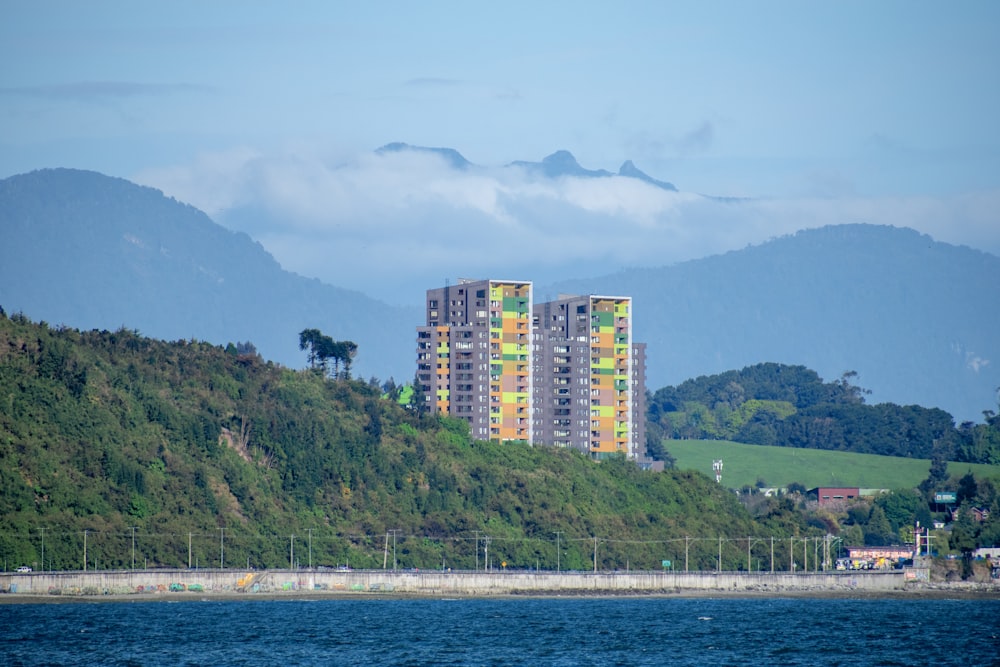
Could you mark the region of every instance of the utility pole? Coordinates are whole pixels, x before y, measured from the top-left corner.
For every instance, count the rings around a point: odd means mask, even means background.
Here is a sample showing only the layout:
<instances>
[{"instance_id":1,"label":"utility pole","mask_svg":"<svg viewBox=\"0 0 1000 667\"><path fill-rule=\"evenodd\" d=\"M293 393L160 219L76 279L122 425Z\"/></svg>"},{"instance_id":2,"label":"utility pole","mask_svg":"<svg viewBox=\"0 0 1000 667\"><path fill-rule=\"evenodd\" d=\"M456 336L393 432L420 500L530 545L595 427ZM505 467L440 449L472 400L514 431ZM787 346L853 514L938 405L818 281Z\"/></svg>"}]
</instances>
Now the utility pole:
<instances>
[{"instance_id":1,"label":"utility pole","mask_svg":"<svg viewBox=\"0 0 1000 667\"><path fill-rule=\"evenodd\" d=\"M489 566L488 547L490 539L488 535L484 537L484 571L489 571L490 567Z\"/></svg>"},{"instance_id":2,"label":"utility pole","mask_svg":"<svg viewBox=\"0 0 1000 667\"><path fill-rule=\"evenodd\" d=\"M721 574L722 568L721 558L722 556L722 543L723 539L720 535L719 539L718 560L718 570Z\"/></svg>"},{"instance_id":3,"label":"utility pole","mask_svg":"<svg viewBox=\"0 0 1000 667\"><path fill-rule=\"evenodd\" d=\"M597 571L597 549L598 539L596 535L594 537L594 573L598 572Z\"/></svg>"},{"instance_id":4,"label":"utility pole","mask_svg":"<svg viewBox=\"0 0 1000 667\"><path fill-rule=\"evenodd\" d=\"M475 550L476 566L475 571L479 571L479 553L478 549L479 541L479 531L473 531L475 536Z\"/></svg>"},{"instance_id":5,"label":"utility pole","mask_svg":"<svg viewBox=\"0 0 1000 667\"><path fill-rule=\"evenodd\" d=\"M190 531L188 535L189 539L189 548L188 569L191 569L192 565L192 534Z\"/></svg>"},{"instance_id":6,"label":"utility pole","mask_svg":"<svg viewBox=\"0 0 1000 667\"><path fill-rule=\"evenodd\" d=\"M557 540L557 570L556 568L557 574L560 570L560 564L561 544L560 539L561 531L556 531L555 533Z\"/></svg>"},{"instance_id":7,"label":"utility pole","mask_svg":"<svg viewBox=\"0 0 1000 667\"><path fill-rule=\"evenodd\" d=\"M41 566L40 568L43 572L45 569L45 541L44 537L45 531L44 527L40 529L41 535Z\"/></svg>"},{"instance_id":8,"label":"utility pole","mask_svg":"<svg viewBox=\"0 0 1000 667\"><path fill-rule=\"evenodd\" d=\"M308 536L308 549L309 557L308 561L310 571L312 568L312 553L311 540L311 536L312 528L307 528Z\"/></svg>"},{"instance_id":9,"label":"utility pole","mask_svg":"<svg viewBox=\"0 0 1000 667\"><path fill-rule=\"evenodd\" d=\"M220 569L224 569L224 528L220 528Z\"/></svg>"},{"instance_id":10,"label":"utility pole","mask_svg":"<svg viewBox=\"0 0 1000 667\"><path fill-rule=\"evenodd\" d=\"M86 573L87 569L87 542L88 530L84 529L84 539L83 562L83 569Z\"/></svg>"},{"instance_id":11,"label":"utility pole","mask_svg":"<svg viewBox=\"0 0 1000 667\"><path fill-rule=\"evenodd\" d=\"M399 532L399 529L392 529L391 531L393 538L393 571L395 572L397 569L396 544L397 533Z\"/></svg>"},{"instance_id":12,"label":"utility pole","mask_svg":"<svg viewBox=\"0 0 1000 667\"><path fill-rule=\"evenodd\" d=\"M685 535L685 573L689 572L688 564L689 546L690 537Z\"/></svg>"},{"instance_id":13,"label":"utility pole","mask_svg":"<svg viewBox=\"0 0 1000 667\"><path fill-rule=\"evenodd\" d=\"M290 569L295 569L294 560L294 533L290 537Z\"/></svg>"},{"instance_id":14,"label":"utility pole","mask_svg":"<svg viewBox=\"0 0 1000 667\"><path fill-rule=\"evenodd\" d=\"M130 526L132 534L132 570L135 570L135 534L136 526Z\"/></svg>"}]
</instances>

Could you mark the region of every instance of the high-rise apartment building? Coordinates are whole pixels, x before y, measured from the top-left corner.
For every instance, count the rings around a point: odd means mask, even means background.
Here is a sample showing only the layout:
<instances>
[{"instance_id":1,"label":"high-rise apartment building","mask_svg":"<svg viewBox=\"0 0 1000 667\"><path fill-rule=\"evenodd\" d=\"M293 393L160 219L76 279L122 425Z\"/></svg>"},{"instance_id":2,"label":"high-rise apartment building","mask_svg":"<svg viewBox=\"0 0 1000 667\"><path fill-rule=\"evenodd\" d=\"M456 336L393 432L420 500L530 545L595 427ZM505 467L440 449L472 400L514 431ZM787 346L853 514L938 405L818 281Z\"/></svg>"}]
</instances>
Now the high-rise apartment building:
<instances>
[{"instance_id":1,"label":"high-rise apartment building","mask_svg":"<svg viewBox=\"0 0 1000 667\"><path fill-rule=\"evenodd\" d=\"M632 342L632 298L612 296L565 296L551 302L533 304L531 281L461 280L456 284L426 291L426 325L417 327L417 376L429 408L469 421L473 438L500 442L519 441L580 449L597 460L618 454L642 461L645 457L645 345Z\"/></svg>"},{"instance_id":2,"label":"high-rise apartment building","mask_svg":"<svg viewBox=\"0 0 1000 667\"><path fill-rule=\"evenodd\" d=\"M531 352L531 283L527 281L493 280L460 280L457 285L428 290L426 300L426 326L417 327L417 375L427 400L437 411L468 420L473 437L480 440L533 442L531 411L532 381Z\"/></svg>"},{"instance_id":3,"label":"high-rise apartment building","mask_svg":"<svg viewBox=\"0 0 1000 667\"><path fill-rule=\"evenodd\" d=\"M583 296L562 296L557 300L534 305L533 338L535 389L532 402L536 442L579 449L598 459L620 454L641 461L645 456L645 345L632 342L632 302L630 297L587 295Z\"/></svg>"}]
</instances>

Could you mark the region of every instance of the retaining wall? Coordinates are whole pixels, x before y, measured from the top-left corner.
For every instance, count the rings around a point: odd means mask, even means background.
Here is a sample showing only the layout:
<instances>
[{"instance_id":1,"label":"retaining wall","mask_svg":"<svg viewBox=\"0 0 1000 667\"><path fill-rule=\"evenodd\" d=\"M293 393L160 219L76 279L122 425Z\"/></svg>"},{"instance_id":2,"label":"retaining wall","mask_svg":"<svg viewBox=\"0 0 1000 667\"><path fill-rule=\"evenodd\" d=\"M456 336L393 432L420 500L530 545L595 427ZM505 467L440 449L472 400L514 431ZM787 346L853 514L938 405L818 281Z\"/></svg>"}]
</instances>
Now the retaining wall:
<instances>
[{"instance_id":1,"label":"retaining wall","mask_svg":"<svg viewBox=\"0 0 1000 667\"><path fill-rule=\"evenodd\" d=\"M118 595L145 593L243 593L247 594L303 591L377 594L381 593L460 596L563 593L599 594L656 593L677 593L685 591L772 592L815 591L887 591L904 589L908 583L927 579L914 576L913 571L867 572L787 573L695 572L691 573L654 572L493 572L391 571L376 570L350 571L271 570L263 571L220 570L182 570L10 573L0 574L0 592L28 595Z\"/></svg>"}]
</instances>

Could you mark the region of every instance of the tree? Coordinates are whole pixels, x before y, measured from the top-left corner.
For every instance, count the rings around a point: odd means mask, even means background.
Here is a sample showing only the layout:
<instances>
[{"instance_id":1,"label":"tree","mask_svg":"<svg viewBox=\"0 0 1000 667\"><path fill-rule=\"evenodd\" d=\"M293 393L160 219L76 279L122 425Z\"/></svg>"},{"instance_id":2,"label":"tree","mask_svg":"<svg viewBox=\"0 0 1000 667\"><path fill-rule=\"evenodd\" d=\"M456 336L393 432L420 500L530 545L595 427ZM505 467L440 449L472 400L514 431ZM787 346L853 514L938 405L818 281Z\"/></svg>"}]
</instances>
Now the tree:
<instances>
[{"instance_id":1,"label":"tree","mask_svg":"<svg viewBox=\"0 0 1000 667\"><path fill-rule=\"evenodd\" d=\"M350 372L351 364L357 352L357 345L351 341L340 341L338 344L338 352L339 350L341 360L344 366L344 379L350 379Z\"/></svg>"},{"instance_id":2,"label":"tree","mask_svg":"<svg viewBox=\"0 0 1000 667\"><path fill-rule=\"evenodd\" d=\"M839 380L834 384L838 386L842 392L843 400L849 403L864 403L864 396L872 392L852 383L858 378L858 373L853 370L844 372Z\"/></svg>"},{"instance_id":3,"label":"tree","mask_svg":"<svg viewBox=\"0 0 1000 667\"><path fill-rule=\"evenodd\" d=\"M320 340L322 336L321 332L317 329L304 329L299 335L299 350L308 350L307 360L311 368L316 369L318 364L320 348L322 344Z\"/></svg>"},{"instance_id":4,"label":"tree","mask_svg":"<svg viewBox=\"0 0 1000 667\"><path fill-rule=\"evenodd\" d=\"M973 520L969 506L961 506L958 518L954 523L949 538L949 548L960 552L962 556L962 580L968 579L972 574L972 555L978 544L978 528Z\"/></svg>"},{"instance_id":5,"label":"tree","mask_svg":"<svg viewBox=\"0 0 1000 667\"><path fill-rule=\"evenodd\" d=\"M957 497L956 502L960 505L967 503L975 503L978 498L978 484L971 471L960 478L957 486L956 495Z\"/></svg>"},{"instance_id":6,"label":"tree","mask_svg":"<svg viewBox=\"0 0 1000 667\"><path fill-rule=\"evenodd\" d=\"M879 496L874 503L883 509L886 517L893 530L898 533L901 529L914 526L918 520L923 526L929 526L932 519L925 498L912 490L906 489L901 489Z\"/></svg>"},{"instance_id":7,"label":"tree","mask_svg":"<svg viewBox=\"0 0 1000 667\"><path fill-rule=\"evenodd\" d=\"M249 341L244 342L237 342L236 349L237 354L241 356L257 356L258 352L254 344Z\"/></svg>"},{"instance_id":8,"label":"tree","mask_svg":"<svg viewBox=\"0 0 1000 667\"><path fill-rule=\"evenodd\" d=\"M427 404L426 395L419 377L415 375L412 385L413 390L409 402L408 407L421 415L425 414L430 411L430 406Z\"/></svg>"},{"instance_id":9,"label":"tree","mask_svg":"<svg viewBox=\"0 0 1000 667\"><path fill-rule=\"evenodd\" d=\"M864 536L866 546L885 546L890 544L895 541L896 534L881 507L875 504L872 508L865 531Z\"/></svg>"},{"instance_id":10,"label":"tree","mask_svg":"<svg viewBox=\"0 0 1000 667\"><path fill-rule=\"evenodd\" d=\"M948 479L947 468L947 460L941 456L936 452L931 461L928 478L921 482L919 486L920 491L924 493L926 497L930 498L936 490L939 490L942 483Z\"/></svg>"},{"instance_id":11,"label":"tree","mask_svg":"<svg viewBox=\"0 0 1000 667\"><path fill-rule=\"evenodd\" d=\"M320 372L325 376L337 379L342 377L346 379L350 379L350 365L357 352L357 344L351 341L335 341L317 329L306 329L299 333L299 344L300 350L308 350L308 360L311 368ZM343 364L344 371L342 376L340 368ZM332 369L329 365L332 360Z\"/></svg>"}]
</instances>

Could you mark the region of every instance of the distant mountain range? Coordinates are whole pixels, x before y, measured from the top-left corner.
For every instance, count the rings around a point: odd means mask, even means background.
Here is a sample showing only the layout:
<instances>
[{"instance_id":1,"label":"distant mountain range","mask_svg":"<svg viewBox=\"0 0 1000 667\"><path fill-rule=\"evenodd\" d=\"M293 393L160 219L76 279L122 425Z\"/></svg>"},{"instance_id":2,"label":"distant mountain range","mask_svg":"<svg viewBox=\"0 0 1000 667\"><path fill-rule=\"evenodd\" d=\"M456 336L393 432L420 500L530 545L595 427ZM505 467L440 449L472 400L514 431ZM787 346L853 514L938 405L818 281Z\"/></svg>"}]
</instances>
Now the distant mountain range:
<instances>
[{"instance_id":1,"label":"distant mountain range","mask_svg":"<svg viewBox=\"0 0 1000 667\"><path fill-rule=\"evenodd\" d=\"M738 251L661 268L640 269L534 287L538 301L571 292L633 295L636 339L648 343L648 387L652 389L764 361L806 365L829 381L852 369L860 385L874 391L868 399L943 408L960 420L981 420L981 410L997 408L1000 366L1000 258L971 249L943 244L908 229L847 224L802 232ZM356 376L407 381L414 377L414 328L422 322L422 303L398 307L282 270L270 254L248 236L218 226L202 212L149 188L88 171L53 168L0 180L0 307L38 319L82 329L137 329L146 335L169 340L193 338L218 343L251 341L266 358L294 367L305 366L305 355L298 347L298 331L315 327L337 340L355 340L360 349L353 367ZM569 153L559 152L539 163L518 163L554 175L580 168ZM457 164L465 159L450 149L420 149L398 144L380 150L434 150ZM621 171L626 177L647 178L626 162ZM611 178L610 172L583 170L595 178Z\"/></svg>"},{"instance_id":2,"label":"distant mountain range","mask_svg":"<svg viewBox=\"0 0 1000 667\"><path fill-rule=\"evenodd\" d=\"M867 402L890 402L944 408L959 420L982 421L982 410L997 410L1000 369L1000 258L983 252L941 243L907 228L850 224L803 231L758 246L667 267L630 270L607 276L569 281L536 289L540 294L600 292L633 296L635 336L649 345L649 374L656 387L767 361L805 365L829 381L848 371L858 372L856 383L872 391Z\"/></svg>"},{"instance_id":3,"label":"distant mountain range","mask_svg":"<svg viewBox=\"0 0 1000 667\"><path fill-rule=\"evenodd\" d=\"M606 178L616 176L638 179L656 187L676 193L677 189L673 184L650 177L635 166L632 161L628 160L622 164L617 174L603 169L593 170L583 168L569 151L559 150L544 158L541 162L515 161L506 166L525 169L549 178L571 177L584 178ZM400 142L394 142L379 148L377 153L411 152L435 154L444 159L454 169L465 170L475 166L457 151L450 148L436 148L415 146Z\"/></svg>"},{"instance_id":4,"label":"distant mountain range","mask_svg":"<svg viewBox=\"0 0 1000 667\"><path fill-rule=\"evenodd\" d=\"M0 305L9 312L21 311L30 318L85 329L137 329L145 335L168 340L195 339L221 344L251 341L264 357L292 367L304 367L306 354L298 349L298 333L306 328L317 328L335 339L359 342L359 353L353 367L356 376L409 381L414 375L414 328L423 309L393 307L360 294L284 271L268 252L244 233L234 233L216 224L201 211L164 196L160 191L89 171L52 168L0 180Z\"/></svg>"}]
</instances>

